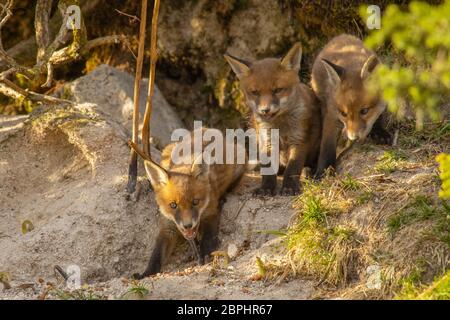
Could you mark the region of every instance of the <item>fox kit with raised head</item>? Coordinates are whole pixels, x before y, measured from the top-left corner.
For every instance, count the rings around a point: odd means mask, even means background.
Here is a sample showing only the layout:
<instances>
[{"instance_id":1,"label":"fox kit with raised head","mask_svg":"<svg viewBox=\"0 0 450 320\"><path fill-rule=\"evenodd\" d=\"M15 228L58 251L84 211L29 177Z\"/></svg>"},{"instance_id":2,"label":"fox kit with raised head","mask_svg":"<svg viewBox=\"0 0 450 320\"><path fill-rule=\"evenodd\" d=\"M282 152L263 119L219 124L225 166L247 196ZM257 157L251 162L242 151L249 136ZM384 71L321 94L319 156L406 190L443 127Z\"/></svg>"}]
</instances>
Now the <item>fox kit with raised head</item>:
<instances>
[{"instance_id":1,"label":"fox kit with raised head","mask_svg":"<svg viewBox=\"0 0 450 320\"><path fill-rule=\"evenodd\" d=\"M156 199L161 215L159 232L155 244L148 266L143 274L135 274L134 277L139 279L160 272L162 266L173 250L181 235L188 241L200 240L199 251L201 264L215 249L218 244L219 205L226 192L238 183L245 170L245 164L222 164L205 162L199 163L194 155L184 155L188 160L179 158L174 162L174 156L179 156L176 152L176 147L180 147L180 143L189 143L189 150L194 141L194 133L189 133L190 138L167 146L162 152L160 165L146 159L144 163L146 171L154 190ZM227 148L238 148L237 144L227 144L224 138L223 146L225 154ZM210 142L200 141L204 150ZM197 129L203 134L204 129ZM220 131L216 130L221 135Z\"/></svg>"},{"instance_id":2,"label":"fox kit with raised head","mask_svg":"<svg viewBox=\"0 0 450 320\"><path fill-rule=\"evenodd\" d=\"M349 140L364 140L369 134L380 143L390 143L392 137L384 128L384 112L386 108L386 104L381 98L379 94L370 92L366 87L368 78L380 61L374 52L364 47L363 42L354 36L345 34L333 38L321 51L313 64L311 85L314 91L321 102L323 121L322 137L318 167L316 177L322 176L325 169L329 167L335 168L336 156L336 147L338 138L343 125L344 132Z\"/></svg>"},{"instance_id":3,"label":"fox kit with raised head","mask_svg":"<svg viewBox=\"0 0 450 320\"><path fill-rule=\"evenodd\" d=\"M300 43L296 43L283 59L268 58L253 62L245 61L227 54L225 57L238 78L248 106L252 112L252 124L259 136L262 129L279 129L280 162L284 170L281 194L288 195L298 194L300 190L300 175L304 166L315 168L320 144L321 123L319 106L312 90L300 82L299 74L302 51ZM262 175L262 186L256 190L256 194L267 195L275 195L277 173L268 175ZM271 145L264 146L270 153Z\"/></svg>"}]
</instances>

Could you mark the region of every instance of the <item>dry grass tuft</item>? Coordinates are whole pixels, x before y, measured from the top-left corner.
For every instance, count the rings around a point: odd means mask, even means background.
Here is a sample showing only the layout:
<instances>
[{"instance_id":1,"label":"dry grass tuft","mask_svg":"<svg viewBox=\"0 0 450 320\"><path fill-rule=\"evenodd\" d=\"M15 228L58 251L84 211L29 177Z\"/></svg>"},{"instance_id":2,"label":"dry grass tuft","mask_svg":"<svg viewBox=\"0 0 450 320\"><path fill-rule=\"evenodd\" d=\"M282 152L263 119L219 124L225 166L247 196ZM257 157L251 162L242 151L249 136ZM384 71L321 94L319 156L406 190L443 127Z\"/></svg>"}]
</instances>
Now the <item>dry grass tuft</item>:
<instances>
[{"instance_id":1,"label":"dry grass tuft","mask_svg":"<svg viewBox=\"0 0 450 320\"><path fill-rule=\"evenodd\" d=\"M320 290L327 290L326 295L363 299L405 298L420 297L424 289L435 279L444 275L450 268L450 204L438 198L440 183L437 173L436 155L450 148L450 121L445 121L438 124L428 125L424 131L415 133L412 122L398 125L399 133L398 145L394 147L379 146L368 144L357 146L345 156L340 167L342 173L334 177L328 176L320 182L305 182L303 194L294 202L298 212L297 220L290 228L287 235L288 257L293 275L308 275L318 280ZM439 287L448 288L448 280L436 280ZM435 294L440 298L445 295L445 289Z\"/></svg>"}]
</instances>

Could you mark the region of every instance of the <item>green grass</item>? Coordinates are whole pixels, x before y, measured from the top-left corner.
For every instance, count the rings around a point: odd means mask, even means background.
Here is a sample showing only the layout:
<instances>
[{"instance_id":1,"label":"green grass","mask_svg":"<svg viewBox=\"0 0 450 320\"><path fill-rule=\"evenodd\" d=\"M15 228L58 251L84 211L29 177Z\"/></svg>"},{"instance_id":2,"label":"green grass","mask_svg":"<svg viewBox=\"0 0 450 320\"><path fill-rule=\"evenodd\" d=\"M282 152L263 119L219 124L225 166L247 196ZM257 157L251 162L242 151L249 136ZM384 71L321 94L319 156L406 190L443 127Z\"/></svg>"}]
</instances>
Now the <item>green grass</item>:
<instances>
[{"instance_id":1,"label":"green grass","mask_svg":"<svg viewBox=\"0 0 450 320\"><path fill-rule=\"evenodd\" d=\"M355 197L357 206L358 205L362 205L367 203L374 198L374 195L372 191L365 191Z\"/></svg>"},{"instance_id":2,"label":"green grass","mask_svg":"<svg viewBox=\"0 0 450 320\"><path fill-rule=\"evenodd\" d=\"M391 150L389 151L385 151L383 155L379 158L377 163L374 168L376 172L381 173L388 174L394 172L399 169L404 162L407 158L406 154L404 152Z\"/></svg>"},{"instance_id":3,"label":"green grass","mask_svg":"<svg viewBox=\"0 0 450 320\"><path fill-rule=\"evenodd\" d=\"M350 227L336 224L336 216L343 212L338 199L332 200L327 196L327 192L331 186L326 181L319 183L305 183L303 194L299 196L295 205L299 212L298 220L288 231L286 238L288 247L294 266L294 271L314 276L322 282L334 285L344 284L348 281L349 270L354 259L354 248L356 244L354 237L355 233ZM350 177L342 184L353 189L357 184ZM333 188L344 188L340 183L332 185Z\"/></svg>"},{"instance_id":4,"label":"green grass","mask_svg":"<svg viewBox=\"0 0 450 320\"><path fill-rule=\"evenodd\" d=\"M400 300L450 300L450 271L448 271L440 277L437 277L434 282L427 286L421 285L415 274L412 275L405 280L403 286L401 290L395 297L395 299Z\"/></svg>"},{"instance_id":5,"label":"green grass","mask_svg":"<svg viewBox=\"0 0 450 320\"><path fill-rule=\"evenodd\" d=\"M387 224L388 229L391 234L394 234L404 226L412 223L418 221L422 221L430 218L435 214L435 210L432 204L431 199L423 195L419 195L414 198L404 209L397 213L389 217Z\"/></svg>"},{"instance_id":6,"label":"green grass","mask_svg":"<svg viewBox=\"0 0 450 320\"><path fill-rule=\"evenodd\" d=\"M342 188L346 191L355 191L360 190L362 186L360 182L359 182L350 175L348 174L347 174L340 180Z\"/></svg>"},{"instance_id":7,"label":"green grass","mask_svg":"<svg viewBox=\"0 0 450 320\"><path fill-rule=\"evenodd\" d=\"M418 195L403 209L388 218L387 225L388 230L391 235L395 235L400 229L413 223L428 220L433 220L434 224L432 230L432 232L428 233L428 236L434 237L450 246L450 206L445 202L434 204L431 198L424 195Z\"/></svg>"},{"instance_id":8,"label":"green grass","mask_svg":"<svg viewBox=\"0 0 450 320\"><path fill-rule=\"evenodd\" d=\"M140 283L136 281L133 281L131 287L123 294L121 298L124 299L130 298L135 299L143 299L147 296L148 296L150 292L148 288L143 284Z\"/></svg>"}]
</instances>

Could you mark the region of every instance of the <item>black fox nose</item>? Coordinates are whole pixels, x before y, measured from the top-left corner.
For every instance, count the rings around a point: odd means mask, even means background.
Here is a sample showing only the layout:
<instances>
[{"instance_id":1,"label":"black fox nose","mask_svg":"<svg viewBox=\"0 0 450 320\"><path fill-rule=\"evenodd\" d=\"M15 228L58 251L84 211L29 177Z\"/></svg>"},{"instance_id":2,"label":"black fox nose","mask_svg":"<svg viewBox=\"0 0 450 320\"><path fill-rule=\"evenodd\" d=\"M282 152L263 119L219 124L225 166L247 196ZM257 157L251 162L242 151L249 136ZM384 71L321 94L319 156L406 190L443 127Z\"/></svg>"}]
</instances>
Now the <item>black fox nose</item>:
<instances>
[{"instance_id":1,"label":"black fox nose","mask_svg":"<svg viewBox=\"0 0 450 320\"><path fill-rule=\"evenodd\" d=\"M192 222L185 222L184 224L183 222L183 227L186 229L191 229L193 225Z\"/></svg>"}]
</instances>

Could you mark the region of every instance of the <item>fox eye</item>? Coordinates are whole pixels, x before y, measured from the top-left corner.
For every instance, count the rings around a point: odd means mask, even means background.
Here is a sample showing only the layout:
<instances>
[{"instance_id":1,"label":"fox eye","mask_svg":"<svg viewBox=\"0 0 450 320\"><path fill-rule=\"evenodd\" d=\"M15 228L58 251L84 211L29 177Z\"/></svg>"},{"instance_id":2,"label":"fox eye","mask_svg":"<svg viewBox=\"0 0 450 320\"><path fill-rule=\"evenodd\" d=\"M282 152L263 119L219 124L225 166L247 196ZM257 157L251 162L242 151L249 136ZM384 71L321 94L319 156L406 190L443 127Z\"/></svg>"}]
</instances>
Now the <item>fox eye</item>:
<instances>
[{"instance_id":1,"label":"fox eye","mask_svg":"<svg viewBox=\"0 0 450 320\"><path fill-rule=\"evenodd\" d=\"M273 94L278 94L284 91L284 88L276 88L272 90Z\"/></svg>"},{"instance_id":2,"label":"fox eye","mask_svg":"<svg viewBox=\"0 0 450 320\"><path fill-rule=\"evenodd\" d=\"M170 206L172 209L176 209L177 207L177 203L176 202L172 202L171 201Z\"/></svg>"},{"instance_id":3,"label":"fox eye","mask_svg":"<svg viewBox=\"0 0 450 320\"><path fill-rule=\"evenodd\" d=\"M193 199L192 204L194 206L198 205L199 203L199 199Z\"/></svg>"},{"instance_id":4,"label":"fox eye","mask_svg":"<svg viewBox=\"0 0 450 320\"><path fill-rule=\"evenodd\" d=\"M249 92L254 96L259 96L260 94L259 90L253 90Z\"/></svg>"},{"instance_id":5,"label":"fox eye","mask_svg":"<svg viewBox=\"0 0 450 320\"><path fill-rule=\"evenodd\" d=\"M339 110L340 114L344 117L347 117L347 113L341 110Z\"/></svg>"},{"instance_id":6,"label":"fox eye","mask_svg":"<svg viewBox=\"0 0 450 320\"><path fill-rule=\"evenodd\" d=\"M360 110L360 114L362 115L366 115L368 113L369 109L370 108L364 108Z\"/></svg>"}]
</instances>

